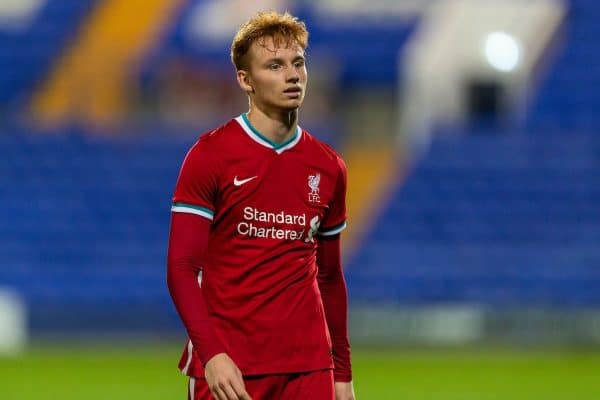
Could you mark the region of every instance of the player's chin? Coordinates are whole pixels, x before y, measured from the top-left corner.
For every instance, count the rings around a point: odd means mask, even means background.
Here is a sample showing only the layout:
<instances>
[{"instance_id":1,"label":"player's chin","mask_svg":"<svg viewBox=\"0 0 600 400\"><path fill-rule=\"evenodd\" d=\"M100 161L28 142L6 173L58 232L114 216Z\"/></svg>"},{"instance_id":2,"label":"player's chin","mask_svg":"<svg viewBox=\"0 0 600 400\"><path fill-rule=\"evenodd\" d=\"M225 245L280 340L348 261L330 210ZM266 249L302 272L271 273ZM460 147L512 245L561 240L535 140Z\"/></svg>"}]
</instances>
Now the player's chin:
<instances>
[{"instance_id":1,"label":"player's chin","mask_svg":"<svg viewBox=\"0 0 600 400\"><path fill-rule=\"evenodd\" d=\"M299 109L303 102L303 98L299 98L297 99L288 99L281 104L281 108L291 110Z\"/></svg>"}]
</instances>

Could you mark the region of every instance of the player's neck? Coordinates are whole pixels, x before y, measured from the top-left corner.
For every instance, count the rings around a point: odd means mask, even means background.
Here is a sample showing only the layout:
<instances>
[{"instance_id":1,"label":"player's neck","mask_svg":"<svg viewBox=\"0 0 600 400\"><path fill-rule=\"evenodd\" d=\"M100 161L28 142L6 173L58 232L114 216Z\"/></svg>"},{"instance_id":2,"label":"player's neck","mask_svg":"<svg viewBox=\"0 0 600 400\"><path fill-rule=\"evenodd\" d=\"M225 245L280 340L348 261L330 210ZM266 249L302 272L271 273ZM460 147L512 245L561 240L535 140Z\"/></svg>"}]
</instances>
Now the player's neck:
<instances>
[{"instance_id":1,"label":"player's neck","mask_svg":"<svg viewBox=\"0 0 600 400\"><path fill-rule=\"evenodd\" d=\"M254 128L256 128L260 133L273 142L278 144L286 141L293 137L297 130L298 118L298 110L288 111L281 113L267 113L256 107L251 107L247 114L248 119Z\"/></svg>"}]
</instances>

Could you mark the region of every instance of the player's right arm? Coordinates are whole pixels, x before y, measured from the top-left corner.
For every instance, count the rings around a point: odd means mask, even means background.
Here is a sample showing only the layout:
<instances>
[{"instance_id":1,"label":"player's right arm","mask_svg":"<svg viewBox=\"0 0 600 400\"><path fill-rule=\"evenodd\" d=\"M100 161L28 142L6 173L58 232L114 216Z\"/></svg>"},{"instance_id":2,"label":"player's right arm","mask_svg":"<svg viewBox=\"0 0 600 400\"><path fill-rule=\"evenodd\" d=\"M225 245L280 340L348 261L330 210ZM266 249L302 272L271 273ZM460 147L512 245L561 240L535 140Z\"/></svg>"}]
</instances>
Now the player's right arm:
<instances>
[{"instance_id":1,"label":"player's right arm","mask_svg":"<svg viewBox=\"0 0 600 400\"><path fill-rule=\"evenodd\" d=\"M216 400L251 400L245 389L241 371L226 353L223 345L216 335L210 319L201 286L198 281L198 275L207 246L210 227L210 221L202 217L191 214L174 212L172 216L168 254L167 280L172 299L189 335L191 341L205 368L205 376L209 387Z\"/></svg>"},{"instance_id":2,"label":"player's right arm","mask_svg":"<svg viewBox=\"0 0 600 400\"><path fill-rule=\"evenodd\" d=\"M215 399L222 400L251 400L245 389L241 372L225 351L225 347L216 334L210 318L199 278L207 250L210 230L215 208L213 202L216 193L218 168L208 153L199 142L191 149L183 163L177 183L173 201L167 263L167 282L172 299L187 331L194 348L205 368L207 383Z\"/></svg>"}]
</instances>

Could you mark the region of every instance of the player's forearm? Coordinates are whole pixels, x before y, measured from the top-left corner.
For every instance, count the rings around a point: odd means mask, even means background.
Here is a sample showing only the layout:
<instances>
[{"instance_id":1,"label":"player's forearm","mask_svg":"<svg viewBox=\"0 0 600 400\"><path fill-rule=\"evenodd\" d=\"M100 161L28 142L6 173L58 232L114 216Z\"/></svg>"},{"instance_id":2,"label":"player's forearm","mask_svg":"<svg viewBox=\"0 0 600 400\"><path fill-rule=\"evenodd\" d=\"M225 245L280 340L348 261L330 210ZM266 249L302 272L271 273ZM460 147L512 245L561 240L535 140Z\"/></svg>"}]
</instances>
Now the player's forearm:
<instances>
[{"instance_id":1,"label":"player's forearm","mask_svg":"<svg viewBox=\"0 0 600 400\"><path fill-rule=\"evenodd\" d=\"M348 382L352 380L352 376L350 358L350 348L347 329L347 300L346 287L343 280L335 282L320 283L320 286L327 322L329 328L333 349L333 355L335 368L334 373L336 381Z\"/></svg>"},{"instance_id":2,"label":"player's forearm","mask_svg":"<svg viewBox=\"0 0 600 400\"><path fill-rule=\"evenodd\" d=\"M167 261L167 282L172 299L179 314L185 326L189 336L203 364L216 354L225 352L224 346L215 334L198 279L199 268L208 240L209 222L197 216L182 214L173 214L171 222L171 229Z\"/></svg>"},{"instance_id":3,"label":"player's forearm","mask_svg":"<svg viewBox=\"0 0 600 400\"><path fill-rule=\"evenodd\" d=\"M317 261L319 269L318 280L320 290L333 347L334 369L335 380L341 382L350 382L352 377L350 349L347 326L348 306L347 291L341 265L341 257L339 237L320 243L317 255Z\"/></svg>"},{"instance_id":4,"label":"player's forearm","mask_svg":"<svg viewBox=\"0 0 600 400\"><path fill-rule=\"evenodd\" d=\"M190 271L186 271L186 267L181 264L173 262L169 264L167 279L170 293L179 315L183 322L191 341L203 364L205 364L212 356L226 351L220 341L216 336L209 318L205 302L200 289L197 284L197 275Z\"/></svg>"}]
</instances>

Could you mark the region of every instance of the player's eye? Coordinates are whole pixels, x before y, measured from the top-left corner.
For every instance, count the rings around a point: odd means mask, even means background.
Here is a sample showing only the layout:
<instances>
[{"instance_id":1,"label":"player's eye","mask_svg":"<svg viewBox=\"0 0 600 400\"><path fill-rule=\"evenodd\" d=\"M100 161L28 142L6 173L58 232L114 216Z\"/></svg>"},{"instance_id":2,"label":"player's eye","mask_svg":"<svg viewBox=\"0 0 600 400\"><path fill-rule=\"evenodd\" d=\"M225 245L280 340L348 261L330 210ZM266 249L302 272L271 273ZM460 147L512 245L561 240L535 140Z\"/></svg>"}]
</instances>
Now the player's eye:
<instances>
[{"instance_id":1,"label":"player's eye","mask_svg":"<svg viewBox=\"0 0 600 400\"><path fill-rule=\"evenodd\" d=\"M296 68L300 68L304 66L305 63L304 60L299 60L294 63L294 65Z\"/></svg>"},{"instance_id":2,"label":"player's eye","mask_svg":"<svg viewBox=\"0 0 600 400\"><path fill-rule=\"evenodd\" d=\"M279 70L281 67L281 65L276 63L273 63L268 66L270 70Z\"/></svg>"}]
</instances>

